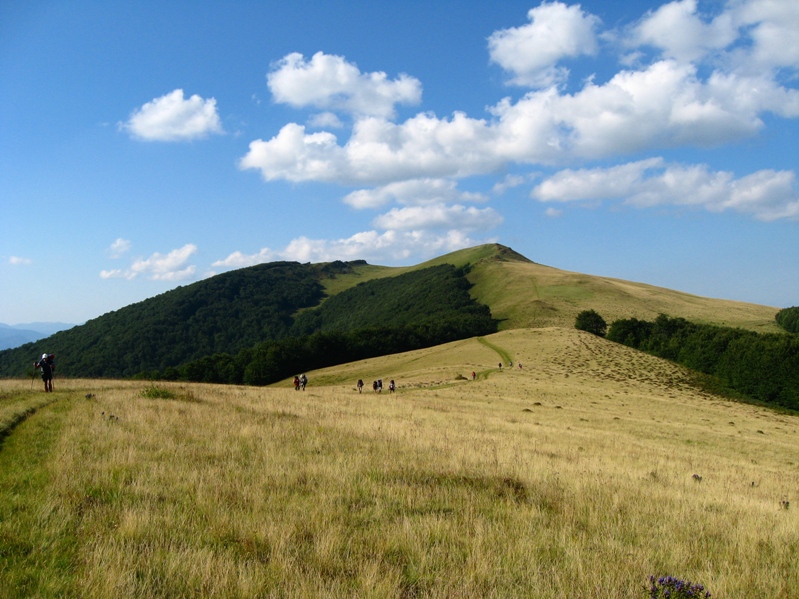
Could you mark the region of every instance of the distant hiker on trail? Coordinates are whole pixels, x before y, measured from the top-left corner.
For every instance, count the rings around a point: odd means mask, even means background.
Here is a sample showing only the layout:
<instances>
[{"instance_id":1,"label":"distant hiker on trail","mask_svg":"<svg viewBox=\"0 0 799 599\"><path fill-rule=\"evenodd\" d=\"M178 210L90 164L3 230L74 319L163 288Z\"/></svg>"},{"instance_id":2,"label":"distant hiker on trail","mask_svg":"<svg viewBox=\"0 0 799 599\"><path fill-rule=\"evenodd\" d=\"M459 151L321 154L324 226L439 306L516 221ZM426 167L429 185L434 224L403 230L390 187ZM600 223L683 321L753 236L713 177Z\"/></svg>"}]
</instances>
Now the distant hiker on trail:
<instances>
[{"instance_id":1,"label":"distant hiker on trail","mask_svg":"<svg viewBox=\"0 0 799 599\"><path fill-rule=\"evenodd\" d=\"M520 363L519 362L518 366L521 371L522 368L522 364Z\"/></svg>"},{"instance_id":2,"label":"distant hiker on trail","mask_svg":"<svg viewBox=\"0 0 799 599\"><path fill-rule=\"evenodd\" d=\"M476 376L476 374L473 370L471 374L472 380L475 380Z\"/></svg>"},{"instance_id":3,"label":"distant hiker on trail","mask_svg":"<svg viewBox=\"0 0 799 599\"><path fill-rule=\"evenodd\" d=\"M502 370L502 363L500 363L502 362L498 363L498 366L499 370Z\"/></svg>"},{"instance_id":4,"label":"distant hiker on trail","mask_svg":"<svg viewBox=\"0 0 799 599\"><path fill-rule=\"evenodd\" d=\"M382 379L378 379L377 382L377 391L378 393L382 393L383 384Z\"/></svg>"},{"instance_id":5,"label":"distant hiker on trail","mask_svg":"<svg viewBox=\"0 0 799 599\"><path fill-rule=\"evenodd\" d=\"M293 382L295 390L296 391L298 391L300 386L300 380L298 376L295 376Z\"/></svg>"},{"instance_id":6,"label":"distant hiker on trail","mask_svg":"<svg viewBox=\"0 0 799 599\"><path fill-rule=\"evenodd\" d=\"M306 387L308 380L306 375L302 374L300 377L300 385L302 390L304 391Z\"/></svg>"},{"instance_id":7,"label":"distant hiker on trail","mask_svg":"<svg viewBox=\"0 0 799 599\"><path fill-rule=\"evenodd\" d=\"M357 382L357 388L359 393L362 393L362 389L364 385L364 383L362 379L359 379Z\"/></svg>"},{"instance_id":8,"label":"distant hiker on trail","mask_svg":"<svg viewBox=\"0 0 799 599\"><path fill-rule=\"evenodd\" d=\"M40 361L34 363L34 368L41 369L41 376L44 383L44 388L45 392L53 392L53 384L52 384L54 365L54 356L44 353Z\"/></svg>"},{"instance_id":9,"label":"distant hiker on trail","mask_svg":"<svg viewBox=\"0 0 799 599\"><path fill-rule=\"evenodd\" d=\"M513 363L511 360L509 363L509 367L511 368L513 367Z\"/></svg>"},{"instance_id":10,"label":"distant hiker on trail","mask_svg":"<svg viewBox=\"0 0 799 599\"><path fill-rule=\"evenodd\" d=\"M389 389L390 393L394 393L395 389L395 381L392 379L389 384Z\"/></svg>"},{"instance_id":11,"label":"distant hiker on trail","mask_svg":"<svg viewBox=\"0 0 799 599\"><path fill-rule=\"evenodd\" d=\"M377 386L377 381L373 381L373 392L377 393L378 384Z\"/></svg>"}]
</instances>

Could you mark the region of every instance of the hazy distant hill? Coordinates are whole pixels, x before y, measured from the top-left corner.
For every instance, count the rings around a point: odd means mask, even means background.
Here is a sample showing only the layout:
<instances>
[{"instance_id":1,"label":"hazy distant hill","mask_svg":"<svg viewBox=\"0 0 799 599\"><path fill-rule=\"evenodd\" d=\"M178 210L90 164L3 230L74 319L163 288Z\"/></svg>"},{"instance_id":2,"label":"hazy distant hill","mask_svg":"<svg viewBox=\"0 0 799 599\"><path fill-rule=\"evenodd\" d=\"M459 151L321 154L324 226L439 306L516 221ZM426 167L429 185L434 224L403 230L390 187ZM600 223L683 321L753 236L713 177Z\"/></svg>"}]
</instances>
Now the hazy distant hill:
<instances>
[{"instance_id":1,"label":"hazy distant hill","mask_svg":"<svg viewBox=\"0 0 799 599\"><path fill-rule=\"evenodd\" d=\"M41 322L30 323L11 325L0 323L0 350L5 349L12 348L47 337L59 331L71 328L76 325L56 322L53 323Z\"/></svg>"},{"instance_id":2,"label":"hazy distant hill","mask_svg":"<svg viewBox=\"0 0 799 599\"><path fill-rule=\"evenodd\" d=\"M609 322L622 318L652 319L661 313L701 322L768 332L779 331L775 321L776 308L725 300L705 298L644 284L565 271L536 263L506 247L492 244L457 251L412 267L389 267L370 265L363 261L308 264L277 262L231 271L160 295L97 318L85 324L13 350L0 351L0 376L20 376L29 368L33 358L44 351L57 353L58 373L86 377L131 375L144 371L171 367L222 352L231 354L264 341L322 330L363 326L376 322L392 326L420 320L438 300L420 290L443 285L461 285L462 276L444 276L445 283L430 282L409 294L407 285L395 282L398 275L424 270L434 266L451 265L466 272L468 293L476 304L487 305L500 330L553 326L572 327L579 311L593 308ZM371 283L344 302L332 301L341 293L362 283ZM317 321L321 312L309 313L316 306L328 304L324 323ZM348 309L358 296L358 313ZM370 306L369 292L377 298ZM447 309L466 309L454 305Z\"/></svg>"}]
</instances>

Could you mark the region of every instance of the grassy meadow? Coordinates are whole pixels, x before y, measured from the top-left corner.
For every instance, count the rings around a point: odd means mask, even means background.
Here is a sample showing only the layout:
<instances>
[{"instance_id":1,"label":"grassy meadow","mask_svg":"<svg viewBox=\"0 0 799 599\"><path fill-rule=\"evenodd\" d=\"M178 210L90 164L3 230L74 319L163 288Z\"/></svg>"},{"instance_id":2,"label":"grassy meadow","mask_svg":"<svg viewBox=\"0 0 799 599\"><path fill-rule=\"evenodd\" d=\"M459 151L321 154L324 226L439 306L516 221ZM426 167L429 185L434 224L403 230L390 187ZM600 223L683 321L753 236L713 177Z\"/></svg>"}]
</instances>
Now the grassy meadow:
<instances>
[{"instance_id":1,"label":"grassy meadow","mask_svg":"<svg viewBox=\"0 0 799 599\"><path fill-rule=\"evenodd\" d=\"M648 576L672 575L704 584L716 598L799 598L799 418L713 396L693 386L690 374L677 366L573 329L551 327L506 331L483 338L311 372L307 390L296 392L288 381L266 388L113 381L55 379L55 394L46 394L28 381L0 380L0 422L12 422L0 445L0 597L423 597L648 598ZM382 377L384 393L373 394L370 382ZM358 377L367 383L362 395L354 387ZM397 393L386 390L389 379L397 380Z\"/></svg>"}]
</instances>

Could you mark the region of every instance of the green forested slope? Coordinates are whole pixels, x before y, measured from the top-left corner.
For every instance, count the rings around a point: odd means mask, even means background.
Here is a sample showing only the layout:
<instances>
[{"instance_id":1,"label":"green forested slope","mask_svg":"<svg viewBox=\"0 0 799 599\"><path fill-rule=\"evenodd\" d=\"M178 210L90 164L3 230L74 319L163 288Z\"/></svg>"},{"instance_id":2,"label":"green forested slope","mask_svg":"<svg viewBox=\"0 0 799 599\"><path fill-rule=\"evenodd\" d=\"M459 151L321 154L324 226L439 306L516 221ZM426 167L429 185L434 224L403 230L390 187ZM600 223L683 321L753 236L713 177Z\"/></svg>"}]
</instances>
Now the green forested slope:
<instances>
[{"instance_id":1,"label":"green forested slope","mask_svg":"<svg viewBox=\"0 0 799 599\"><path fill-rule=\"evenodd\" d=\"M420 270L404 273L393 277L376 279L359 284L328 299L317 309L305 312L299 316L292 330L293 335L310 334L316 332L342 331L378 327L394 327L431 322L455 316L462 317L469 315L491 319L489 308L476 302L469 297L470 283L465 279L466 269L456 268L450 264L441 264Z\"/></svg>"},{"instance_id":2,"label":"green forested slope","mask_svg":"<svg viewBox=\"0 0 799 599\"><path fill-rule=\"evenodd\" d=\"M279 338L288 334L293 322L292 315L301 308L317 305L324 296L317 267L289 262L275 262L229 272L160 295L93 319L85 324L19 348L0 352L0 376L20 376L30 369L33 360L43 352L56 353L57 375L88 377L125 377L149 369L161 369L218 352L234 352L269 338Z\"/></svg>"},{"instance_id":3,"label":"green forested slope","mask_svg":"<svg viewBox=\"0 0 799 599\"><path fill-rule=\"evenodd\" d=\"M176 369L145 373L149 377L220 383L268 384L304 370L314 369L366 358L407 351L437 345L451 341L496 332L498 323L492 318L489 308L474 301L469 294L470 284L465 277L465 270L447 263L421 270L404 273L394 277L370 280L330 298L318 308L303 312L297 319L289 337L266 341L233 355L220 353L189 362Z\"/></svg>"},{"instance_id":4,"label":"green forested slope","mask_svg":"<svg viewBox=\"0 0 799 599\"><path fill-rule=\"evenodd\" d=\"M737 328L721 327L690 322L682 318L672 318L661 314L652 322L635 319L616 320L606 335L608 339L676 362L695 370L715 377L730 389L761 402L799 411L799 336L785 333L762 334Z\"/></svg>"},{"instance_id":5,"label":"green forested slope","mask_svg":"<svg viewBox=\"0 0 799 599\"><path fill-rule=\"evenodd\" d=\"M791 307L779 311L775 317L777 324L788 332L799 334L799 307Z\"/></svg>"}]
</instances>

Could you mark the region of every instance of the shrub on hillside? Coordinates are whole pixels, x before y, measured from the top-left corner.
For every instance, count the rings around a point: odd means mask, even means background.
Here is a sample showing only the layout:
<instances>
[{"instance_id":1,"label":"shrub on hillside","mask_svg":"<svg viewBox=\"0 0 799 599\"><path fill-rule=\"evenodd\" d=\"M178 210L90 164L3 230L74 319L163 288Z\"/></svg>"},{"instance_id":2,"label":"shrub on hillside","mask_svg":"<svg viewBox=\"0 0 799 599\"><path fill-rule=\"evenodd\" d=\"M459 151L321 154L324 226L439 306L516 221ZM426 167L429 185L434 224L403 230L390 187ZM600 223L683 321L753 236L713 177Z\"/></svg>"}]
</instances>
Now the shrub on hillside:
<instances>
[{"instance_id":1,"label":"shrub on hillside","mask_svg":"<svg viewBox=\"0 0 799 599\"><path fill-rule=\"evenodd\" d=\"M600 336L604 337L607 331L607 323L597 312L592 309L583 311L578 314L575 321L575 328Z\"/></svg>"}]
</instances>

